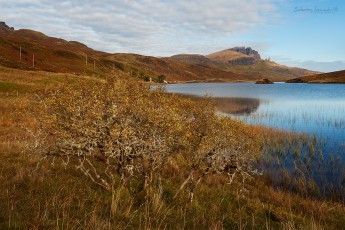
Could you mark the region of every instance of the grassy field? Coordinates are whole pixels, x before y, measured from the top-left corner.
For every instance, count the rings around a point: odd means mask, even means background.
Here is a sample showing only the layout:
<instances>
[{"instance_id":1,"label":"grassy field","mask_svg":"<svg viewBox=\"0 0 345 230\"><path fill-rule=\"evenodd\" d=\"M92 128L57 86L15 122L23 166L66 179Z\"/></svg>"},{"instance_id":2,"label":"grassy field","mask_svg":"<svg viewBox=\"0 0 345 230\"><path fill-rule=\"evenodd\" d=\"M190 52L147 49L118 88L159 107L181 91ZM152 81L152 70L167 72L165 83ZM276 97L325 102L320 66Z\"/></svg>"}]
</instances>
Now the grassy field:
<instances>
[{"instance_id":1,"label":"grassy field","mask_svg":"<svg viewBox=\"0 0 345 230\"><path fill-rule=\"evenodd\" d=\"M344 229L345 223L345 207L343 202L324 199L316 199L286 191L274 189L263 177L257 176L247 182L243 185L240 180L229 185L226 175L211 175L201 182L195 191L193 203L187 201L185 192L174 200L173 196L185 175L184 167L177 162L169 162L162 181L163 186L148 195L141 193L132 194L129 190L122 191L116 211L112 213L111 208L112 194L94 183L81 172L77 170L73 164L64 165L60 163L53 164L49 159L42 159L27 149L28 138L26 133L27 129L33 128L37 125L27 114L35 104L31 101L37 91L53 88L61 84L77 85L83 83L100 84L104 80L85 76L14 70L0 67L0 225L0 229ZM241 124L240 128L247 131L260 142L262 130L256 127L248 127Z\"/></svg>"}]
</instances>

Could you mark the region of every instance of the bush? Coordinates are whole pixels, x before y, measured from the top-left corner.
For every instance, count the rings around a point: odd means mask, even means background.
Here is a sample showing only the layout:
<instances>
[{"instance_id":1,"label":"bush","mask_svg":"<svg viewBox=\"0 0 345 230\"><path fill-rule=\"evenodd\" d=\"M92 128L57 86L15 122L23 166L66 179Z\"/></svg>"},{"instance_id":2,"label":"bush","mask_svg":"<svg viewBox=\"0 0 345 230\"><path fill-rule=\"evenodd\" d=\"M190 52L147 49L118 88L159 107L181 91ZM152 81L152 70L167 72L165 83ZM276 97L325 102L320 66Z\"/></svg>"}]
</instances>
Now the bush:
<instances>
[{"instance_id":1,"label":"bush","mask_svg":"<svg viewBox=\"0 0 345 230\"><path fill-rule=\"evenodd\" d=\"M73 164L96 184L112 192L112 211L116 212L118 201L122 191L126 189L133 196L143 191L148 195L155 189L161 190L164 177L169 163L173 162L179 166L182 178L180 187L176 190L174 198L178 196L182 190L187 189L191 202L193 200L194 190L204 177L210 174L227 174L231 182L236 174L246 178L256 172L251 168L257 146L249 136L242 124L226 118L221 118L216 115L213 102L208 99L200 100L197 105L193 100L179 96L166 94L162 88L152 90L147 85L128 79L110 79L103 83L96 84L82 83L78 85L67 85L55 90L51 90L40 99L35 114L42 128L36 133L41 133L37 150L45 157L62 159L65 164Z\"/></svg>"}]
</instances>

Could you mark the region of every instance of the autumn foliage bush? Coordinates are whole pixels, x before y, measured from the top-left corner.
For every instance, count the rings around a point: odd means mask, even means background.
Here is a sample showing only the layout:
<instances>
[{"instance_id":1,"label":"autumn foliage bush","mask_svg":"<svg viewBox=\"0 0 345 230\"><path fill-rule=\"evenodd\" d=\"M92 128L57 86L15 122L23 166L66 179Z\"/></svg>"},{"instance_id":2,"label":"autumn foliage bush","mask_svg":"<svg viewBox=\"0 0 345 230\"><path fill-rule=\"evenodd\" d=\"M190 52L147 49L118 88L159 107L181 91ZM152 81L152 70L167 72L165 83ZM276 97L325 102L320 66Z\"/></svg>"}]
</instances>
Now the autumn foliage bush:
<instances>
[{"instance_id":1,"label":"autumn foliage bush","mask_svg":"<svg viewBox=\"0 0 345 230\"><path fill-rule=\"evenodd\" d=\"M152 196L153 192L162 190L164 186L162 182L169 173L166 172L174 165L179 169L180 179L180 184L174 193L174 199L184 193L192 202L195 188L207 175L222 174L228 176L230 184L237 175L243 180L257 173L252 167L259 145L242 124L225 117L221 117L216 114L214 104L210 99L195 101L181 96L168 94L161 88L152 89L149 85L128 79L114 78L97 84L83 83L64 86L39 94L34 113L40 128L35 131L37 140L34 148L43 158L58 159L66 165L74 165L96 184L112 193L112 211L116 212L118 202L123 191L133 195L144 192L147 196Z\"/></svg>"}]
</instances>

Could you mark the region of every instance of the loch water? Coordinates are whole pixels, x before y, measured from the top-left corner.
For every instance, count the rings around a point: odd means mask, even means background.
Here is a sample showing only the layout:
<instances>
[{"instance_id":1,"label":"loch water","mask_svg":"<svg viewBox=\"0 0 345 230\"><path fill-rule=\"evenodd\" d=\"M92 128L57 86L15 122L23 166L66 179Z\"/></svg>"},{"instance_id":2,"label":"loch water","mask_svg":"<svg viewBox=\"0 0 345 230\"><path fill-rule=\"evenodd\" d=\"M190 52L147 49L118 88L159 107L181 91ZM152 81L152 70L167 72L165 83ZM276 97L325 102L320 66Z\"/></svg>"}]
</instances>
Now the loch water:
<instances>
[{"instance_id":1,"label":"loch water","mask_svg":"<svg viewBox=\"0 0 345 230\"><path fill-rule=\"evenodd\" d=\"M321 171L327 175L327 183L337 183L337 187L345 188L345 84L310 84L298 83L300 84L279 83L260 85L253 83L190 83L186 84L176 84L166 85L167 92L187 95L200 96L208 96L212 97L217 101L219 105L218 109L220 113L242 121L248 124L261 125L287 131L306 134L317 139L319 143L324 143L322 153L326 160L336 156L337 162L337 168L333 173L323 170ZM325 181L321 181L319 178L313 178L321 184L325 184ZM286 159L286 165L291 165L290 159ZM313 175L320 178L320 172ZM334 181L335 176L341 178L337 181Z\"/></svg>"}]
</instances>

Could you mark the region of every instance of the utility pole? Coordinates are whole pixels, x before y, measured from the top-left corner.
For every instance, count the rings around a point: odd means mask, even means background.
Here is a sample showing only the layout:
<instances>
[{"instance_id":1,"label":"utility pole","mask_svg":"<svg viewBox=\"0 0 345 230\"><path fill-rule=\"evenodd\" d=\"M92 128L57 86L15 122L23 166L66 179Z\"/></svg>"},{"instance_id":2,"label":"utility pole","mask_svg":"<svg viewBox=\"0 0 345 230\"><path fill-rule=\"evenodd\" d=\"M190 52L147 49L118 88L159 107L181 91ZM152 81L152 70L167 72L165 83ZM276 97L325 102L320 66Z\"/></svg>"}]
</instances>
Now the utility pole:
<instances>
[{"instance_id":1,"label":"utility pole","mask_svg":"<svg viewBox=\"0 0 345 230\"><path fill-rule=\"evenodd\" d=\"M22 47L20 45L20 63L22 59Z\"/></svg>"},{"instance_id":2,"label":"utility pole","mask_svg":"<svg viewBox=\"0 0 345 230\"><path fill-rule=\"evenodd\" d=\"M33 53L33 68L35 65L35 57Z\"/></svg>"},{"instance_id":3,"label":"utility pole","mask_svg":"<svg viewBox=\"0 0 345 230\"><path fill-rule=\"evenodd\" d=\"M86 53L86 67L88 64L88 57Z\"/></svg>"},{"instance_id":4,"label":"utility pole","mask_svg":"<svg viewBox=\"0 0 345 230\"><path fill-rule=\"evenodd\" d=\"M95 67L95 59L94 61L94 69Z\"/></svg>"}]
</instances>

